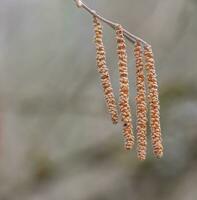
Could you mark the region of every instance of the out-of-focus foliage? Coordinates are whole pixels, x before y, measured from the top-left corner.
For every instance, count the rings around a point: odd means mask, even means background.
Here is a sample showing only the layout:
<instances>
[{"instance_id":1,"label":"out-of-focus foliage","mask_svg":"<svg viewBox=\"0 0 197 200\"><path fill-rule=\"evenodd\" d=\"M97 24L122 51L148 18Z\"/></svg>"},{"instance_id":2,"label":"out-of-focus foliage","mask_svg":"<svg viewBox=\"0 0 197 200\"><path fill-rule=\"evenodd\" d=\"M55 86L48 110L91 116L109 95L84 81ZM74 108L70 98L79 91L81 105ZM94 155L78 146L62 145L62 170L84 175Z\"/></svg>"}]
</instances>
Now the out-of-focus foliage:
<instances>
[{"instance_id":1,"label":"out-of-focus foliage","mask_svg":"<svg viewBox=\"0 0 197 200\"><path fill-rule=\"evenodd\" d=\"M124 0L120 1L88 0L86 2L106 17L120 23L133 33L138 35L152 44L156 59L160 90L162 131L164 136L165 156L160 160L155 160L151 154L151 146L149 146L149 153L147 161L143 162L137 161L135 151L127 153L123 151L123 144L120 126L113 126L106 111L95 62L95 48L93 42L92 19L88 14L76 8L73 0L0 0L0 99L1 103L0 176L0 200L120 200L150 200L162 199L175 200L195 200L197 195L197 90L197 38L197 2L193 0ZM118 77L115 39L113 30L104 25L105 41L109 66L117 98L118 88ZM131 104L135 114L135 104L134 100L135 92L135 70L132 45L128 44L129 63L131 92Z\"/></svg>"}]
</instances>

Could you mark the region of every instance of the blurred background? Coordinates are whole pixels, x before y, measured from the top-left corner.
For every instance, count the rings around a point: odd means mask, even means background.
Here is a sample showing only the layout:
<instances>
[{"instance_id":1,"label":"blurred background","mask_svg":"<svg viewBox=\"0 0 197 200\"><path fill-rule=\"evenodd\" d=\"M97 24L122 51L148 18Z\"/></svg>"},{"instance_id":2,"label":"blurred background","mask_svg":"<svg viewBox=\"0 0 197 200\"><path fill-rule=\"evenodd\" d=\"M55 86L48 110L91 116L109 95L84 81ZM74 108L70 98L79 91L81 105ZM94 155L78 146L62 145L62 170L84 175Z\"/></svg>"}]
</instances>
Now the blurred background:
<instances>
[{"instance_id":1,"label":"blurred background","mask_svg":"<svg viewBox=\"0 0 197 200\"><path fill-rule=\"evenodd\" d=\"M144 39L152 45L157 64L157 70L160 90L161 110L161 121L165 150L165 156L160 160L155 159L152 155L151 145L149 145L148 159L144 162L137 161L136 150L129 152L124 152L121 125L113 126L106 109L95 60L95 47L93 41L92 19L90 15L83 10L78 9L72 0L0 0L0 117L1 121L0 142L0 200L117 200L121 199L128 200L166 200L196 200L197 194L197 89L197 0L125 0L121 1L89 0L83 1L107 18L120 23L133 33ZM112 29L104 25L104 38L107 54L107 60L116 97L118 100L118 72L116 50L115 35ZM128 43L128 50L131 96L131 105L135 116L135 70L132 44Z\"/></svg>"}]
</instances>

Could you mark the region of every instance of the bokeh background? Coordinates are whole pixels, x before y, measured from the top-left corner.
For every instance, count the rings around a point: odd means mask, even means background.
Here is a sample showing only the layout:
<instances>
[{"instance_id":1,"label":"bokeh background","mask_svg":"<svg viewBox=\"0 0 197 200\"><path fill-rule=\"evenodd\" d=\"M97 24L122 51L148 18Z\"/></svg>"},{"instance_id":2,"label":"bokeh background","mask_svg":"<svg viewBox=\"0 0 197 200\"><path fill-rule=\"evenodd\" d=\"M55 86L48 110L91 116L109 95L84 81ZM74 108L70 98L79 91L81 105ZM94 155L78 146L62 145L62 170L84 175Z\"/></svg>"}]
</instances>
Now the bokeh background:
<instances>
[{"instance_id":1,"label":"bokeh background","mask_svg":"<svg viewBox=\"0 0 197 200\"><path fill-rule=\"evenodd\" d=\"M197 0L191 0L112 0L86 0L85 2L106 17L120 23L133 33L143 38L152 44L156 59L160 90L162 131L164 140L165 155L160 161L154 158L149 144L148 159L144 162L137 161L135 150L128 153L124 151L120 125L112 125L106 109L95 60L95 47L93 41L92 19L90 15L82 10L76 8L73 0L0 0L0 116L1 120L0 143L0 200L132 200L166 200L196 200L197 196L197 50ZM118 71L114 30L104 25L104 38L107 54L107 59L116 95L118 99ZM135 70L132 44L128 43L129 66L131 95L131 105L135 114Z\"/></svg>"}]
</instances>

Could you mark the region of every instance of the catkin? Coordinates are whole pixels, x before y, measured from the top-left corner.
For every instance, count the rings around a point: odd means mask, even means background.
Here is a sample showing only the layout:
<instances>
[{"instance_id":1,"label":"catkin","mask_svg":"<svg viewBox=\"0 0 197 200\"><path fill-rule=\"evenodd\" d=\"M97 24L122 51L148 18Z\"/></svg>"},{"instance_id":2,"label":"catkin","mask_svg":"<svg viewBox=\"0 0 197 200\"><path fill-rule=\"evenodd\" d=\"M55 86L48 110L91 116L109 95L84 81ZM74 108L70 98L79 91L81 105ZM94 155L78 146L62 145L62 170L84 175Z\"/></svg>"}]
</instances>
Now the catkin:
<instances>
[{"instance_id":1,"label":"catkin","mask_svg":"<svg viewBox=\"0 0 197 200\"><path fill-rule=\"evenodd\" d=\"M93 21L94 28L95 34L96 53L96 59L98 68L98 72L100 73L101 82L103 89L107 107L109 112L111 116L112 121L115 125L118 121L118 115L116 103L113 91L109 73L108 69L106 65L106 61L105 50L103 42L102 26L98 19L94 16Z\"/></svg>"},{"instance_id":2,"label":"catkin","mask_svg":"<svg viewBox=\"0 0 197 200\"><path fill-rule=\"evenodd\" d=\"M134 52L136 64L136 86L137 94L136 98L137 122L137 150L138 158L141 160L145 160L146 156L147 146L147 116L146 97L145 82L144 71L143 66L144 68L142 49L142 47L139 41L138 41L135 43Z\"/></svg>"},{"instance_id":3,"label":"catkin","mask_svg":"<svg viewBox=\"0 0 197 200\"><path fill-rule=\"evenodd\" d=\"M158 87L156 75L154 60L153 54L151 46L146 46L144 51L145 61L145 66L147 73L147 80L148 88L149 92L148 97L150 109L150 122L152 135L152 139L153 151L156 157L160 158L163 154L163 148L161 135L160 120L160 116L159 109L160 111L158 92Z\"/></svg>"},{"instance_id":4,"label":"catkin","mask_svg":"<svg viewBox=\"0 0 197 200\"><path fill-rule=\"evenodd\" d=\"M119 64L120 83L120 87L119 92L120 92L119 97L119 104L121 115L121 119L123 123L123 133L125 140L125 149L130 150L133 146L134 142L134 138L133 131L131 115L131 111L129 103L129 83L128 74L127 59L126 46L124 37L123 33L123 29L121 25L118 25L116 28L117 49L117 52L119 60L118 64Z\"/></svg>"}]
</instances>

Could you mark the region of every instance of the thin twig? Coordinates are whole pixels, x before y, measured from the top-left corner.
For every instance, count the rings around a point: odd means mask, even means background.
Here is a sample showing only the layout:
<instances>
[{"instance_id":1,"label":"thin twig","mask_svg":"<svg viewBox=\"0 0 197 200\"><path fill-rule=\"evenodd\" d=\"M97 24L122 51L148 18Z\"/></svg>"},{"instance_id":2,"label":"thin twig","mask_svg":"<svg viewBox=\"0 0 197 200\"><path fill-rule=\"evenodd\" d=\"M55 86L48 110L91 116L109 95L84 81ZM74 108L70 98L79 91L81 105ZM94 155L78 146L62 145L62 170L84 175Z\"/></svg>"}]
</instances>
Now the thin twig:
<instances>
[{"instance_id":1,"label":"thin twig","mask_svg":"<svg viewBox=\"0 0 197 200\"><path fill-rule=\"evenodd\" d=\"M107 19L98 14L97 13L96 11L90 8L80 0L73 0L77 3L76 4L79 8L83 8L89 13L94 16L95 16L108 25L112 28L114 29L116 28L118 24ZM131 42L134 43L137 41L139 41L145 46L150 46L147 42L140 38L134 35L125 29L123 29L125 37Z\"/></svg>"}]
</instances>

